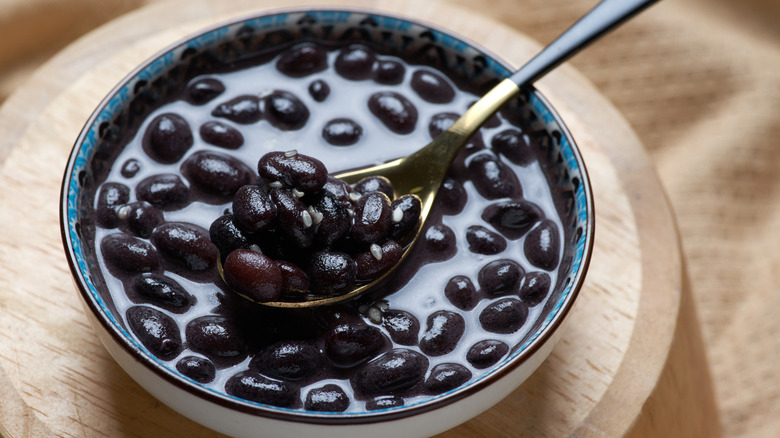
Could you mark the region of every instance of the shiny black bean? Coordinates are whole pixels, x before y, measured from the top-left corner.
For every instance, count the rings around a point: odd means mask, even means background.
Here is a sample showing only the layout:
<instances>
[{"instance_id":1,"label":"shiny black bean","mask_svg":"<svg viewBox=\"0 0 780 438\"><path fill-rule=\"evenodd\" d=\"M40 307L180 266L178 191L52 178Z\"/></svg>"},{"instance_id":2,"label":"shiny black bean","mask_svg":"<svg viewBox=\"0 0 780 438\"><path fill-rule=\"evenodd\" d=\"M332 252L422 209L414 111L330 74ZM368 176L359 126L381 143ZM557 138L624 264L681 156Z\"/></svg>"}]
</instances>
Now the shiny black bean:
<instances>
[{"instance_id":1,"label":"shiny black bean","mask_svg":"<svg viewBox=\"0 0 780 438\"><path fill-rule=\"evenodd\" d=\"M270 183L279 182L288 188L294 188L304 193L312 193L322 189L328 179L328 173L324 164L316 158L293 151L281 152L281 151L267 153L259 159L257 167L259 175Z\"/></svg>"},{"instance_id":2,"label":"shiny black bean","mask_svg":"<svg viewBox=\"0 0 780 438\"><path fill-rule=\"evenodd\" d=\"M139 182L136 188L136 197L140 200L145 201L165 211L175 210L185 207L189 202L189 189L182 180L179 175L173 174L156 174L148 177Z\"/></svg>"},{"instance_id":3,"label":"shiny black bean","mask_svg":"<svg viewBox=\"0 0 780 438\"><path fill-rule=\"evenodd\" d=\"M375 63L373 73L373 79L378 83L385 85L396 85L402 83L406 70L405 66L398 61L390 60L380 60Z\"/></svg>"},{"instance_id":4,"label":"shiny black bean","mask_svg":"<svg viewBox=\"0 0 780 438\"><path fill-rule=\"evenodd\" d=\"M516 332L522 327L526 320L528 315L528 307L516 298L502 298L488 305L479 315L479 320L483 328L487 331L500 334L508 334Z\"/></svg>"},{"instance_id":5,"label":"shiny black bean","mask_svg":"<svg viewBox=\"0 0 780 438\"><path fill-rule=\"evenodd\" d=\"M251 124L257 122L263 118L263 112L261 111L260 98L254 95L241 95L227 101L217 106L211 113L211 116L225 118L239 124Z\"/></svg>"},{"instance_id":6,"label":"shiny black bean","mask_svg":"<svg viewBox=\"0 0 780 438\"><path fill-rule=\"evenodd\" d=\"M172 318L164 313L151 307L143 306L133 306L128 309L126 313L127 321L131 330L143 345L155 356L164 360L168 360L177 356L182 350L182 342L178 326Z\"/></svg>"},{"instance_id":7,"label":"shiny black bean","mask_svg":"<svg viewBox=\"0 0 780 438\"><path fill-rule=\"evenodd\" d=\"M445 295L451 303L460 309L468 311L475 307L479 300L476 288L468 276L461 275L457 275L448 280L444 290Z\"/></svg>"},{"instance_id":8,"label":"shiny black bean","mask_svg":"<svg viewBox=\"0 0 780 438\"><path fill-rule=\"evenodd\" d=\"M322 361L322 354L318 347L309 341L283 340L275 343L263 349L250 363L250 368L256 369L262 373L272 377L294 380L298 380L311 375L320 368Z\"/></svg>"},{"instance_id":9,"label":"shiny black bean","mask_svg":"<svg viewBox=\"0 0 780 438\"><path fill-rule=\"evenodd\" d=\"M522 237L540 220L545 217L543 211L536 205L530 202L522 200L508 202L498 203L490 205L484 209L481 218L490 224L505 237L511 240L515 240Z\"/></svg>"},{"instance_id":10,"label":"shiny black bean","mask_svg":"<svg viewBox=\"0 0 780 438\"><path fill-rule=\"evenodd\" d=\"M350 402L349 398L343 389L339 386L335 384L327 384L321 387L313 388L307 395L304 404L304 409L317 412L344 412L349 406Z\"/></svg>"},{"instance_id":11,"label":"shiny black bean","mask_svg":"<svg viewBox=\"0 0 780 438\"><path fill-rule=\"evenodd\" d=\"M418 117L418 111L412 102L402 95L391 91L373 93L369 98L368 105L369 109L373 115L379 119L385 126L393 132L399 134L410 134L415 128Z\"/></svg>"},{"instance_id":12,"label":"shiny black bean","mask_svg":"<svg viewBox=\"0 0 780 438\"><path fill-rule=\"evenodd\" d=\"M310 282L309 279L308 274L296 264L281 260L276 260L276 263L282 274L282 293L304 293L308 291Z\"/></svg>"},{"instance_id":13,"label":"shiny black bean","mask_svg":"<svg viewBox=\"0 0 780 438\"><path fill-rule=\"evenodd\" d=\"M477 369L484 369L494 365L505 356L509 350L509 346L505 343L497 340L484 340L476 343L471 347L469 349L466 355L466 358L469 363Z\"/></svg>"},{"instance_id":14,"label":"shiny black bean","mask_svg":"<svg viewBox=\"0 0 780 438\"><path fill-rule=\"evenodd\" d=\"M398 263L403 255L403 248L396 242L388 239L381 243L372 244L369 250L356 254L354 258L357 267L356 278L359 281L371 281L378 278Z\"/></svg>"},{"instance_id":15,"label":"shiny black bean","mask_svg":"<svg viewBox=\"0 0 780 438\"><path fill-rule=\"evenodd\" d=\"M392 219L392 225L389 233L389 237L403 244L407 242L411 239L419 224L422 205L419 197L415 195L407 194L396 199L391 203Z\"/></svg>"},{"instance_id":16,"label":"shiny black bean","mask_svg":"<svg viewBox=\"0 0 780 438\"><path fill-rule=\"evenodd\" d=\"M443 181L437 196L437 200L444 214L451 215L457 215L463 210L468 200L468 195L461 182L450 177L446 177Z\"/></svg>"},{"instance_id":17,"label":"shiny black bean","mask_svg":"<svg viewBox=\"0 0 780 438\"><path fill-rule=\"evenodd\" d=\"M124 162L121 168L120 172L123 177L127 178L131 178L135 176L141 169L140 162L136 159L132 158Z\"/></svg>"},{"instance_id":18,"label":"shiny black bean","mask_svg":"<svg viewBox=\"0 0 780 438\"><path fill-rule=\"evenodd\" d=\"M102 239L100 245L104 260L109 268L113 272L127 272L136 273L157 271L160 267L160 256L154 246L145 241L123 233L117 233L106 236Z\"/></svg>"},{"instance_id":19,"label":"shiny black bean","mask_svg":"<svg viewBox=\"0 0 780 438\"><path fill-rule=\"evenodd\" d=\"M541 303L550 291L551 282L551 278L548 273L536 271L527 273L525 277L525 281L521 287L519 295L523 302L530 307L536 306Z\"/></svg>"},{"instance_id":20,"label":"shiny black bean","mask_svg":"<svg viewBox=\"0 0 780 438\"><path fill-rule=\"evenodd\" d=\"M151 241L163 256L193 271L203 271L211 268L215 265L218 255L217 247L210 241L208 231L194 224L178 222L167 222L155 228L151 237Z\"/></svg>"},{"instance_id":21,"label":"shiny black bean","mask_svg":"<svg viewBox=\"0 0 780 438\"><path fill-rule=\"evenodd\" d=\"M456 241L456 237L452 229L443 224L437 224L429 227L425 232L423 239L425 248L432 261L441 261L449 259L453 257L457 251Z\"/></svg>"},{"instance_id":22,"label":"shiny black bean","mask_svg":"<svg viewBox=\"0 0 780 438\"><path fill-rule=\"evenodd\" d=\"M518 291L522 280L525 274L524 269L516 261L509 259L500 259L489 262L481 268L478 274L478 282L482 290L492 294L498 294L506 292L513 292Z\"/></svg>"},{"instance_id":23,"label":"shiny black bean","mask_svg":"<svg viewBox=\"0 0 780 438\"><path fill-rule=\"evenodd\" d=\"M189 347L193 350L213 359L226 358L237 360L246 357L247 346L242 332L234 322L224 316L208 315L194 319L186 325L185 334Z\"/></svg>"},{"instance_id":24,"label":"shiny black bean","mask_svg":"<svg viewBox=\"0 0 780 438\"><path fill-rule=\"evenodd\" d=\"M296 78L303 77L323 70L327 68L327 52L322 48L310 42L298 44L281 54L276 64L276 68L285 75Z\"/></svg>"},{"instance_id":25,"label":"shiny black bean","mask_svg":"<svg viewBox=\"0 0 780 438\"><path fill-rule=\"evenodd\" d=\"M491 141L491 146L494 151L504 156L512 163L523 166L527 165L534 160L533 154L523 134L517 129L510 128L494 135Z\"/></svg>"},{"instance_id":26,"label":"shiny black bean","mask_svg":"<svg viewBox=\"0 0 780 438\"><path fill-rule=\"evenodd\" d=\"M367 245L384 239L388 234L392 226L392 212L390 199L384 193L378 192L372 192L358 199L356 207L354 221L350 235L356 241Z\"/></svg>"},{"instance_id":27,"label":"shiny black bean","mask_svg":"<svg viewBox=\"0 0 780 438\"><path fill-rule=\"evenodd\" d=\"M367 47L362 45L353 44L339 51L334 63L334 68L338 74L347 79L356 80L368 79L372 76L373 66L376 59L376 55L374 51Z\"/></svg>"},{"instance_id":28,"label":"shiny black bean","mask_svg":"<svg viewBox=\"0 0 780 438\"><path fill-rule=\"evenodd\" d=\"M201 78L193 81L187 86L186 97L187 101L194 105L202 105L209 102L224 92L225 88L224 84L220 81L214 78Z\"/></svg>"},{"instance_id":29,"label":"shiny black bean","mask_svg":"<svg viewBox=\"0 0 780 438\"><path fill-rule=\"evenodd\" d=\"M305 104L296 96L288 91L277 90L265 97L265 107L264 116L275 128L282 130L297 130L302 128L309 119L310 113Z\"/></svg>"},{"instance_id":30,"label":"shiny black bean","mask_svg":"<svg viewBox=\"0 0 780 438\"><path fill-rule=\"evenodd\" d=\"M164 275L155 273L145 273L136 276L131 280L130 287L134 294L153 304L175 313L181 313L187 310L196 299L173 279Z\"/></svg>"},{"instance_id":31,"label":"shiny black bean","mask_svg":"<svg viewBox=\"0 0 780 438\"><path fill-rule=\"evenodd\" d=\"M522 195L522 188L515 174L503 163L496 157L488 153L482 153L472 158L467 167L467 173L477 191L486 199L510 198L517 197Z\"/></svg>"},{"instance_id":32,"label":"shiny black bean","mask_svg":"<svg viewBox=\"0 0 780 438\"><path fill-rule=\"evenodd\" d=\"M274 301L280 296L283 284L283 278L282 273L275 261L260 253L249 249L237 249L228 255L223 266L223 272L225 283L236 292L258 302Z\"/></svg>"},{"instance_id":33,"label":"shiny black bean","mask_svg":"<svg viewBox=\"0 0 780 438\"><path fill-rule=\"evenodd\" d=\"M456 363L442 363L433 367L425 381L424 386L427 392L434 394L440 394L454 389L462 385L470 380L472 376L471 371L463 365Z\"/></svg>"},{"instance_id":34,"label":"shiny black bean","mask_svg":"<svg viewBox=\"0 0 780 438\"><path fill-rule=\"evenodd\" d=\"M161 210L145 202L132 202L118 209L118 217L123 221L120 225L120 229L142 238L147 238L151 236L153 229L165 221L163 213Z\"/></svg>"},{"instance_id":35,"label":"shiny black bean","mask_svg":"<svg viewBox=\"0 0 780 438\"><path fill-rule=\"evenodd\" d=\"M308 272L310 277L311 287L313 290L324 293L331 293L340 291L354 283L357 270L356 262L350 256L345 253L336 251L319 251L313 255Z\"/></svg>"},{"instance_id":36,"label":"shiny black bean","mask_svg":"<svg viewBox=\"0 0 780 438\"><path fill-rule=\"evenodd\" d=\"M545 219L535 228L529 232L524 241L524 252L529 262L536 267L550 271L556 268L559 262L560 240L558 228L552 220Z\"/></svg>"},{"instance_id":37,"label":"shiny black bean","mask_svg":"<svg viewBox=\"0 0 780 438\"><path fill-rule=\"evenodd\" d=\"M281 407L290 407L299 402L299 388L283 381L272 379L253 371L242 371L229 378L225 384L225 390L227 394L247 400L264 404Z\"/></svg>"},{"instance_id":38,"label":"shiny black bean","mask_svg":"<svg viewBox=\"0 0 780 438\"><path fill-rule=\"evenodd\" d=\"M322 215L316 218L315 222L319 221L315 237L316 242L326 247L329 247L348 234L352 226L352 219L348 209L339 201L335 195L326 190L322 190L315 195L316 196L311 205L315 212L315 215Z\"/></svg>"},{"instance_id":39,"label":"shiny black bean","mask_svg":"<svg viewBox=\"0 0 780 438\"><path fill-rule=\"evenodd\" d=\"M214 380L216 376L216 368L213 362L205 358L197 356L185 356L176 362L176 368L181 374L194 380L200 383L208 383Z\"/></svg>"},{"instance_id":40,"label":"shiny black bean","mask_svg":"<svg viewBox=\"0 0 780 438\"><path fill-rule=\"evenodd\" d=\"M353 191L362 195L366 195L372 192L381 192L388 196L389 199L395 199L395 191L392 184L389 179L381 176L370 176L362 179L353 185Z\"/></svg>"},{"instance_id":41,"label":"shiny black bean","mask_svg":"<svg viewBox=\"0 0 780 438\"><path fill-rule=\"evenodd\" d=\"M251 244L247 236L236 224L233 215L228 214L219 217L210 225L209 232L210 239L218 249L223 260L231 252L240 248L248 248Z\"/></svg>"},{"instance_id":42,"label":"shiny black bean","mask_svg":"<svg viewBox=\"0 0 780 438\"><path fill-rule=\"evenodd\" d=\"M334 195L340 204L346 208L352 208L352 203L349 196L351 192L351 187L344 181L331 176L328 176L324 185L323 189Z\"/></svg>"},{"instance_id":43,"label":"shiny black bean","mask_svg":"<svg viewBox=\"0 0 780 438\"><path fill-rule=\"evenodd\" d=\"M366 402L365 406L368 411L384 409L399 407L404 405L404 398L399 396L387 395L378 396L371 399Z\"/></svg>"},{"instance_id":44,"label":"shiny black bean","mask_svg":"<svg viewBox=\"0 0 780 438\"><path fill-rule=\"evenodd\" d=\"M465 319L459 313L443 310L435 312L428 316L427 321L427 327L420 339L419 344L421 351L430 356L440 356L448 353L454 350L463 335L465 331Z\"/></svg>"},{"instance_id":45,"label":"shiny black bean","mask_svg":"<svg viewBox=\"0 0 780 438\"><path fill-rule=\"evenodd\" d=\"M101 227L110 229L117 227L120 221L117 216L117 210L129 201L130 188L123 184L109 182L102 185L98 194L97 199L95 213L96 223Z\"/></svg>"},{"instance_id":46,"label":"shiny black bean","mask_svg":"<svg viewBox=\"0 0 780 438\"><path fill-rule=\"evenodd\" d=\"M482 226L474 225L467 228L466 234L466 238L469 246L469 250L474 253L486 255L493 255L504 251L507 247L507 242L502 236Z\"/></svg>"},{"instance_id":47,"label":"shiny black bean","mask_svg":"<svg viewBox=\"0 0 780 438\"><path fill-rule=\"evenodd\" d=\"M309 85L308 90L313 99L318 102L322 102L329 96L330 92L330 87L325 81L321 80L315 80Z\"/></svg>"},{"instance_id":48,"label":"shiny black bean","mask_svg":"<svg viewBox=\"0 0 780 438\"><path fill-rule=\"evenodd\" d=\"M359 141L363 133L363 129L358 123L351 119L347 118L337 118L327 122L322 131L322 137L330 144L336 146L348 146L353 145Z\"/></svg>"},{"instance_id":49,"label":"shiny black bean","mask_svg":"<svg viewBox=\"0 0 780 438\"><path fill-rule=\"evenodd\" d=\"M218 152L208 151L200 151L193 154L182 163L181 172L191 183L206 194L224 197L231 196L241 187L252 182L254 178L253 170L236 158Z\"/></svg>"},{"instance_id":50,"label":"shiny black bean","mask_svg":"<svg viewBox=\"0 0 780 438\"><path fill-rule=\"evenodd\" d=\"M418 341L418 337L420 326L418 319L410 313L405 311L389 309L382 314L382 325L387 331L390 337L396 344L408 346L416 345Z\"/></svg>"},{"instance_id":51,"label":"shiny black bean","mask_svg":"<svg viewBox=\"0 0 780 438\"><path fill-rule=\"evenodd\" d=\"M378 328L360 323L347 323L336 326L326 334L324 347L325 355L334 366L346 368L354 366L366 361L382 349L385 344L385 337Z\"/></svg>"},{"instance_id":52,"label":"shiny black bean","mask_svg":"<svg viewBox=\"0 0 780 438\"><path fill-rule=\"evenodd\" d=\"M217 121L210 121L201 125L199 132L202 139L206 142L213 145L227 149L237 149L244 144L244 138L240 131L224 123Z\"/></svg>"},{"instance_id":53,"label":"shiny black bean","mask_svg":"<svg viewBox=\"0 0 780 438\"><path fill-rule=\"evenodd\" d=\"M164 164L171 164L180 160L193 144L194 141L192 132L190 127L186 120L177 114L173 113L165 113L155 117L147 127L142 140L143 149L149 157L158 162Z\"/></svg>"},{"instance_id":54,"label":"shiny black bean","mask_svg":"<svg viewBox=\"0 0 780 438\"><path fill-rule=\"evenodd\" d=\"M442 104L450 102L454 99L455 91L452 85L442 76L434 71L421 69L416 71L412 74L411 85L412 89L423 99L429 102Z\"/></svg>"},{"instance_id":55,"label":"shiny black bean","mask_svg":"<svg viewBox=\"0 0 780 438\"><path fill-rule=\"evenodd\" d=\"M291 243L300 248L307 248L311 246L313 242L316 230L314 223L314 219L307 207L291 190L285 189L272 189L270 192L270 198L276 207L277 221L278 227L291 241Z\"/></svg>"},{"instance_id":56,"label":"shiny black bean","mask_svg":"<svg viewBox=\"0 0 780 438\"><path fill-rule=\"evenodd\" d=\"M233 200L232 207L235 224L242 230L247 233L255 233L268 227L276 218L277 214L277 210L276 206L266 191L260 187L255 185L244 185L235 194Z\"/></svg>"},{"instance_id":57,"label":"shiny black bean","mask_svg":"<svg viewBox=\"0 0 780 438\"><path fill-rule=\"evenodd\" d=\"M370 395L388 394L398 391L409 389L421 383L428 367L428 359L423 355L410 349L394 349L369 362L360 369L353 378L353 387L360 393Z\"/></svg>"}]
</instances>

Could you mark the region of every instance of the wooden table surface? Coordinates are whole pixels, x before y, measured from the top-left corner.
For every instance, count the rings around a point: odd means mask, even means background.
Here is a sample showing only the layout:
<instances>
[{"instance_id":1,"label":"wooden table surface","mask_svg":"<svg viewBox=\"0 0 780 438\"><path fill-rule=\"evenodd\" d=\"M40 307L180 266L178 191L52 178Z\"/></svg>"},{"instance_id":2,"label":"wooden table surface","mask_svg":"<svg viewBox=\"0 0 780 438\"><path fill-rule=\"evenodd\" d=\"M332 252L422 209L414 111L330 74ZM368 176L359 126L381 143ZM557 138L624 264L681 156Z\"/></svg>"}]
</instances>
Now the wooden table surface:
<instances>
[{"instance_id":1,"label":"wooden table surface","mask_svg":"<svg viewBox=\"0 0 780 438\"><path fill-rule=\"evenodd\" d=\"M58 222L59 186L72 143L92 110L116 82L146 58L180 38L215 22L251 11L277 8L279 3L269 0L241 1L193 0L156 3L117 19L82 38L45 64L0 109L0 268L0 434L10 437L49 436L99 437L162 436L200 437L215 434L164 406L133 382L106 352L89 325L72 282L60 238ZM592 180L597 216L597 230L591 267L585 285L560 341L547 361L515 392L482 415L441 435L447 437L678 436L718 437L717 415L694 307L690 297L674 218L651 163L634 133L617 111L577 72L564 65L536 85L559 111L581 149ZM405 14L453 29L518 66L538 50L539 45L515 31L468 11L434 1L382 0L326 3L362 6ZM325 2L296 0L284 2L284 7Z\"/></svg>"}]
</instances>

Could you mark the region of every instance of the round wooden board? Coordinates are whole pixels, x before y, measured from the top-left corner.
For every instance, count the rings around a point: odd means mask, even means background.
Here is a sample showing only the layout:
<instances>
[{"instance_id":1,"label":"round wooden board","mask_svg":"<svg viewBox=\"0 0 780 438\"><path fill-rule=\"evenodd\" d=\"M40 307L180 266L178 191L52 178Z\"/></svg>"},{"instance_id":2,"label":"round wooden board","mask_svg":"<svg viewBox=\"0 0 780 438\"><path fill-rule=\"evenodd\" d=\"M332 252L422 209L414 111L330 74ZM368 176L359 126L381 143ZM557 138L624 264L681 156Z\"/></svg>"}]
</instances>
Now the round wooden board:
<instances>
[{"instance_id":1,"label":"round wooden board","mask_svg":"<svg viewBox=\"0 0 780 438\"><path fill-rule=\"evenodd\" d=\"M58 211L61 176L72 144L92 110L115 83L140 62L176 40L213 23L248 12L279 7L273 0L237 1L195 0L156 3L124 16L82 38L45 64L0 108L0 278L0 434L11 436L210 436L214 433L167 408L135 384L108 355L90 327L72 283L59 234ZM442 435L447 437L649 436L671 431L690 436L717 436L716 413L694 311L686 289L684 269L674 220L652 165L634 134L614 108L576 72L564 65L536 85L558 109L582 151L592 180L597 214L597 231L590 273L561 340L549 358L528 381L499 404L474 419ZM456 31L518 65L536 52L539 46L514 30L443 2L404 0L379 0L370 2L342 1L337 4L368 7L412 16ZM285 1L284 6L336 3Z\"/></svg>"}]
</instances>

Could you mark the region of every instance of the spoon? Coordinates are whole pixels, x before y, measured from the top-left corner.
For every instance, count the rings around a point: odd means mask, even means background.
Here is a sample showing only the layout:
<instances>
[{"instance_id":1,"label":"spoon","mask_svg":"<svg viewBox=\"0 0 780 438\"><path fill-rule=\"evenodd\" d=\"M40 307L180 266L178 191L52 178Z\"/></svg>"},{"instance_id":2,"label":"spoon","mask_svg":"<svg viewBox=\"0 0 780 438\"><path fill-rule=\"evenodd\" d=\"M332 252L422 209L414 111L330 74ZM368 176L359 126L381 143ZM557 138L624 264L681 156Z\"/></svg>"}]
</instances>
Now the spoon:
<instances>
[{"instance_id":1,"label":"spoon","mask_svg":"<svg viewBox=\"0 0 780 438\"><path fill-rule=\"evenodd\" d=\"M659 0L603 0L565 32L521 68L498 84L472 106L446 130L426 146L410 155L379 165L341 173L333 175L351 184L370 176L383 176L391 181L397 193L417 195L421 199L422 208L414 238L407 246L398 263L374 281L358 285L344 293L332 296L309 295L302 301L276 301L260 303L272 307L301 308L327 305L353 298L364 293L384 280L404 261L418 238L446 173L460 149L479 128L490 117L504 104L519 93L522 88L532 83L608 32Z\"/></svg>"}]
</instances>

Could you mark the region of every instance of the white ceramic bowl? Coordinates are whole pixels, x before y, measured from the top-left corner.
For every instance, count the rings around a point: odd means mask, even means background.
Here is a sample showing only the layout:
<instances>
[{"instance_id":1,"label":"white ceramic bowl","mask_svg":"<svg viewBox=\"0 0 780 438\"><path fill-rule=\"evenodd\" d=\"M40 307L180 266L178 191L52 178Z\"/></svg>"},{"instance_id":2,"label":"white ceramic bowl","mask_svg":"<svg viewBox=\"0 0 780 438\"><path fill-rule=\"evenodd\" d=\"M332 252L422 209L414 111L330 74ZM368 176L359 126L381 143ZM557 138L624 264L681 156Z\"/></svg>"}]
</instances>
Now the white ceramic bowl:
<instances>
[{"instance_id":1,"label":"white ceramic bowl","mask_svg":"<svg viewBox=\"0 0 780 438\"><path fill-rule=\"evenodd\" d=\"M100 270L94 239L96 226L92 215L98 182L94 177L114 157L129 126L165 98L170 86L174 87L193 74L211 68L210 63L228 61L251 52L307 37L368 43L401 56L420 56L439 68L483 89L509 74L507 66L491 54L449 32L409 18L391 16L363 10L321 9L317 10L287 10L239 19L208 29L168 48L130 73L96 109L77 140L65 171L61 201L61 223L64 246L87 314L105 347L126 372L157 399L193 420L222 433L238 436L302 436L339 437L428 436L447 430L485 411L517 388L547 357L560 336L562 325L582 285L590 257L594 232L592 198L585 168L575 144L553 108L538 92L530 88L512 105L549 142L542 142L536 153L552 190L557 193L562 228L562 255L557 280L537 316L526 322L527 328L509 353L488 372L453 390L398 407L369 411L359 409L336 414L274 407L228 395L218 387L201 384L178 373L171 362L158 359L132 334L107 289L111 283Z\"/></svg>"}]
</instances>

